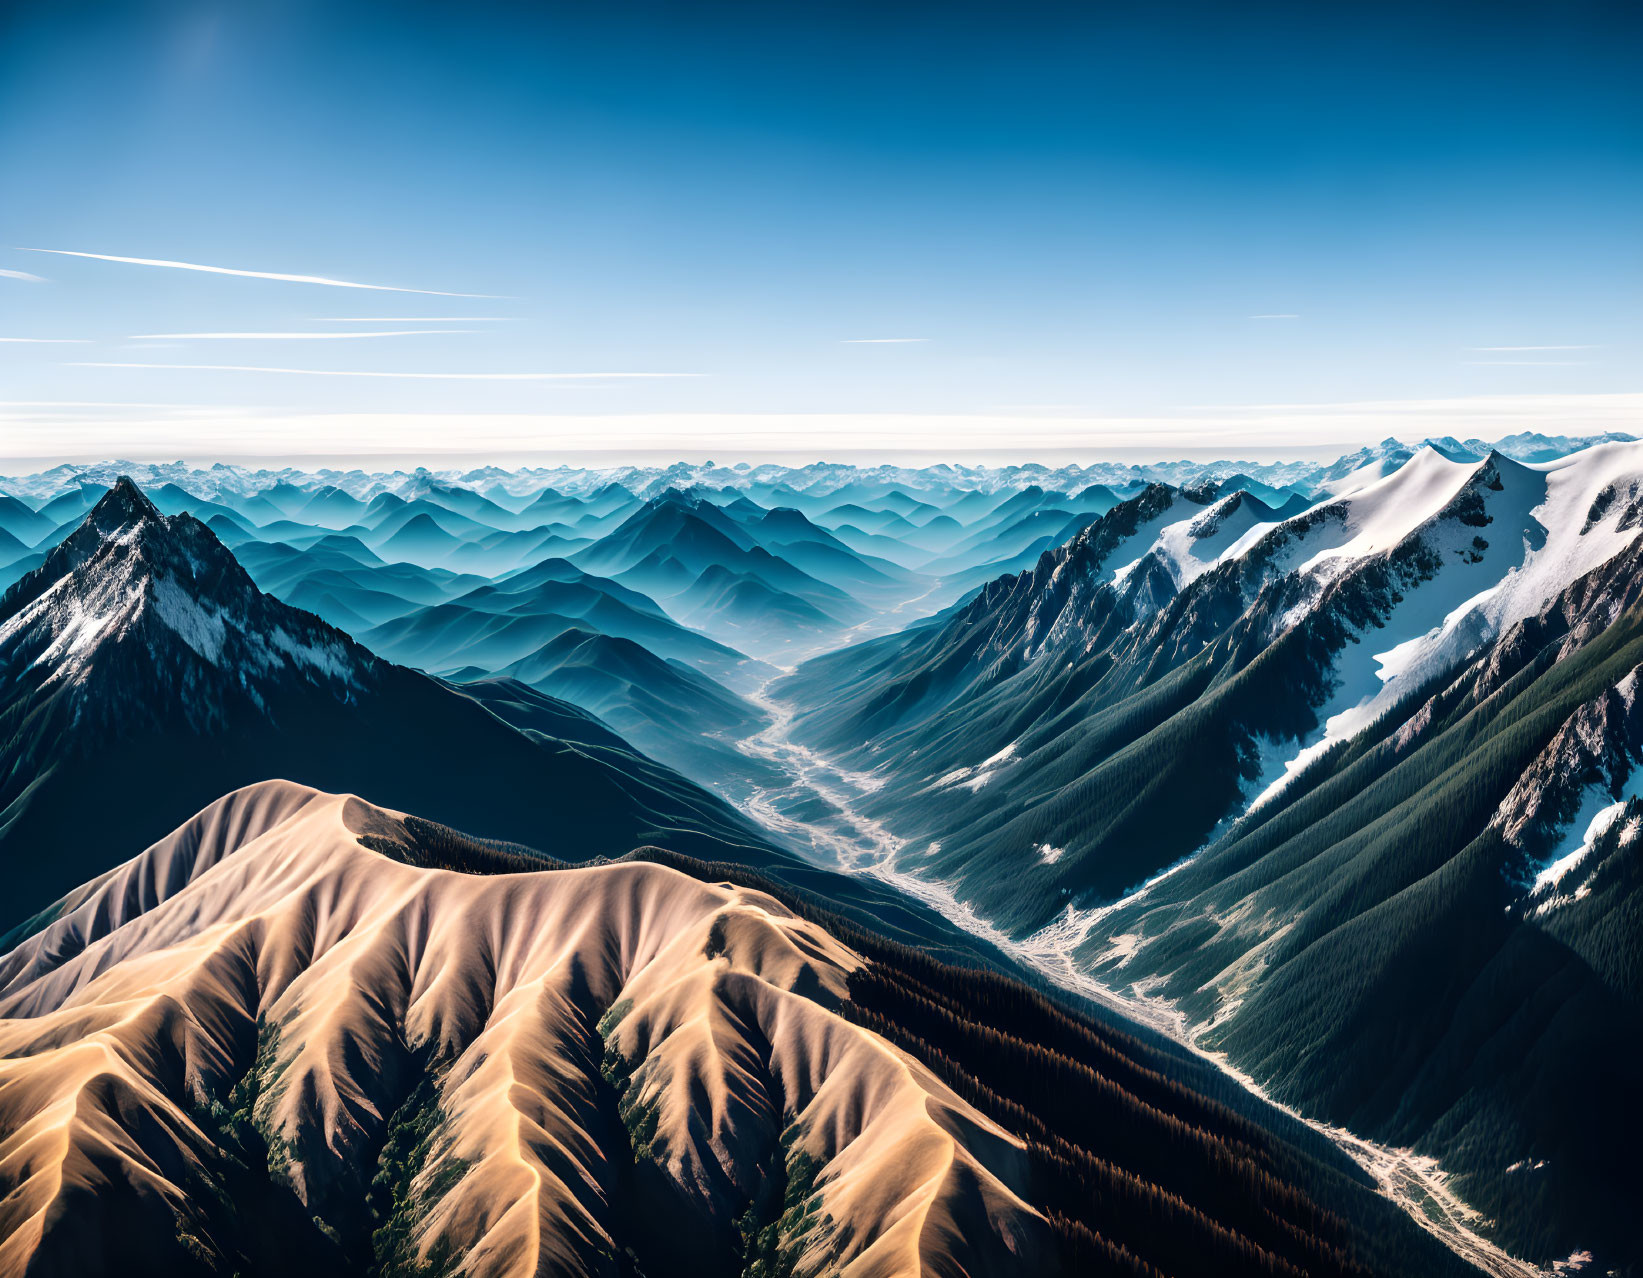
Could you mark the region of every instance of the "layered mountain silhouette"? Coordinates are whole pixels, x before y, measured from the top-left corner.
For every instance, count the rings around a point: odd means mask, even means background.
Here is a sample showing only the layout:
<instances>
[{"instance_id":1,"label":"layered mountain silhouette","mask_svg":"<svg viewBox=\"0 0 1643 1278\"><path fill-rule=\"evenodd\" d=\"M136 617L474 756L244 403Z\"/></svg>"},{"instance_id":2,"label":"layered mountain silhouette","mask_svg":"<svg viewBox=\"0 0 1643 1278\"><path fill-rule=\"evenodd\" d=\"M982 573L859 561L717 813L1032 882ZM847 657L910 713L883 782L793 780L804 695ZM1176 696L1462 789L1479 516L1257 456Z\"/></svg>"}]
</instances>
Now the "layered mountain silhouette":
<instances>
[{"instance_id":1,"label":"layered mountain silhouette","mask_svg":"<svg viewBox=\"0 0 1643 1278\"><path fill-rule=\"evenodd\" d=\"M457 675L475 679L511 678L590 711L647 754L692 778L730 782L754 769L754 761L736 749L735 743L769 724L769 715L683 662L666 661L638 643L599 632L572 628L494 674L480 667Z\"/></svg>"},{"instance_id":2,"label":"layered mountain silhouette","mask_svg":"<svg viewBox=\"0 0 1643 1278\"><path fill-rule=\"evenodd\" d=\"M840 632L868 617L866 609L845 589L806 571L762 542L756 531L784 533L781 521L768 527L768 513L755 506L751 512L726 511L703 496L670 490L648 502L590 548L573 556L578 566L614 578L652 596L681 621L762 657L773 656L796 637L815 639ZM851 552L819 540L794 542L811 562ZM859 578L869 567L857 559L854 574ZM751 526L738 521L736 514L752 515Z\"/></svg>"},{"instance_id":3,"label":"layered mountain silhouette","mask_svg":"<svg viewBox=\"0 0 1643 1278\"><path fill-rule=\"evenodd\" d=\"M642 644L661 657L675 659L725 681L745 685L768 677L768 668L700 632L682 626L645 595L613 580L586 573L563 559L550 558L499 581L476 586L446 601L410 611L360 633L362 642L385 655L426 669L447 671L475 665L494 671L526 658L570 629L587 630Z\"/></svg>"},{"instance_id":4,"label":"layered mountain silhouette","mask_svg":"<svg viewBox=\"0 0 1643 1278\"><path fill-rule=\"evenodd\" d=\"M326 623L263 594L204 525L187 515L163 517L130 482L120 482L46 561L0 598L0 717L6 748L0 767L0 849L12 887L13 922L108 862L109 841L154 838L225 791L268 777L288 777L419 807L433 817L545 849L574 842L580 855L615 854L647 841L717 857L766 854L767 842L722 802L636 753L519 732L447 685L380 659Z\"/></svg>"}]
</instances>

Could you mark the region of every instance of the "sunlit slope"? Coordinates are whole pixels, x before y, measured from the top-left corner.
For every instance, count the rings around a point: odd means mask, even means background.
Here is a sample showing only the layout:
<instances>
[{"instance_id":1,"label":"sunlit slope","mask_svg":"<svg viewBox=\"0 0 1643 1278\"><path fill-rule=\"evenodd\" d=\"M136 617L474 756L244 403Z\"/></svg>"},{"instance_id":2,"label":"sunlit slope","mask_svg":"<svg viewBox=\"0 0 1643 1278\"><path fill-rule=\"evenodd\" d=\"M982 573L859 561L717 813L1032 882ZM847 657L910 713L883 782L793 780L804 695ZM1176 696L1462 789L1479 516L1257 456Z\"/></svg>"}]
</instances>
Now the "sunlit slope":
<instances>
[{"instance_id":1,"label":"sunlit slope","mask_svg":"<svg viewBox=\"0 0 1643 1278\"><path fill-rule=\"evenodd\" d=\"M484 878L397 863L361 845L360 834L394 842L397 818L348 798L274 782L229 796L91 890L60 921L5 960L0 1170L5 1183L0 1272L84 1274L156 1267L158 1256L132 1257L120 1234L166 1248L180 1272L207 1263L239 1264L223 1165L234 1147L266 1153L270 1190L289 1190L315 1218L313 1249L358 1231L370 1154L418 1122L422 1161L391 1193L387 1247L418 1260L460 1255L467 1273L599 1272L610 1267L619 1220L651 1212L689 1222L705 1257L730 1245L752 1200L779 1190L783 1167L821 1195L782 1240L806 1267L879 1274L1005 1270L1040 1260L1047 1230L1014 1189L1026 1170L1021 1147L902 1053L835 1014L859 957L767 897L643 864Z\"/></svg>"},{"instance_id":2,"label":"sunlit slope","mask_svg":"<svg viewBox=\"0 0 1643 1278\"><path fill-rule=\"evenodd\" d=\"M262 593L211 531L189 515L163 516L127 481L101 499L80 527L0 600L0 860L8 877L8 905L0 911L0 933L112 863L110 848L157 837L222 792L279 775L420 808L437 819L577 856L616 854L647 841L717 857L763 859L769 843L719 799L630 749L562 702L552 732L522 733L446 684L382 660L325 622Z\"/></svg>"},{"instance_id":3,"label":"sunlit slope","mask_svg":"<svg viewBox=\"0 0 1643 1278\"><path fill-rule=\"evenodd\" d=\"M0 1274L279 1272L970 1274L1152 1272L1145 1255L1217 1257L1223 1273L1453 1272L1453 1265L1380 1202L1317 1159L1155 1071L1162 1061L1133 1041L1083 1024L1009 981L952 970L843 926L850 942L764 892L642 861L524 873L516 853L347 797L271 781L224 797L131 861L67 897L57 920L0 962ZM1079 1116L1047 1127L1048 1109L1064 1102ZM1037 1095L1032 1080L1047 1068L1061 1081ZM1053 1035L1036 1049L1014 1033ZM984 1019L1013 1031L989 1040Z\"/></svg>"}]
</instances>

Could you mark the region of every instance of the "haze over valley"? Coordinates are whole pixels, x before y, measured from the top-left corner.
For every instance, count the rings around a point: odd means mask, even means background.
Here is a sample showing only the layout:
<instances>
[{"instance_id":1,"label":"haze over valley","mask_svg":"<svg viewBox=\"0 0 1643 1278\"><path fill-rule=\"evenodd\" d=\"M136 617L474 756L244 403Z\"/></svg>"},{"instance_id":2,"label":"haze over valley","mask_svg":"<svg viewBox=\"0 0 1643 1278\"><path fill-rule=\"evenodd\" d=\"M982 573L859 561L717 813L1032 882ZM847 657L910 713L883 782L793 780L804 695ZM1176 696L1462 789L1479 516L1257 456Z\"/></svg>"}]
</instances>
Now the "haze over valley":
<instances>
[{"instance_id":1,"label":"haze over valley","mask_svg":"<svg viewBox=\"0 0 1643 1278\"><path fill-rule=\"evenodd\" d=\"M19 0L0 7L0 1278L1643 1278L1643 307L1643 6L1633 0L1508 3L786 3Z\"/></svg>"},{"instance_id":2,"label":"haze over valley","mask_svg":"<svg viewBox=\"0 0 1643 1278\"><path fill-rule=\"evenodd\" d=\"M1526 435L1496 441L1388 441L1326 463L870 468L840 465L320 473L111 463L3 478L0 650L8 744L0 850L12 880L5 995L18 1039L60 1044L14 1056L6 1148L30 1167L44 1114L95 1084L48 1060L106 1040L166 1136L164 1150L99 1099L121 1134L104 1154L15 1178L7 1267L35 1274L83 1263L46 1206L112 1175L145 1231L180 1211L175 1264L252 1265L266 1215L224 1216L198 1203L252 1175L259 1202L314 1216L313 1264L382 1266L394 1255L467 1257L475 1272L525 1272L547 1243L508 1239L509 1200L494 1198L478 1097L497 1009L434 1005L438 944L438 903L455 893L506 931L548 909L456 879L542 867L658 861L679 884L731 874L823 930L754 946L731 966L905 1051L951 1050L910 1011L877 1011L852 974L889 964L925 991L935 954L961 1008L979 965L1070 998L1086 1034L1136 1034L1163 1071L1303 1150L1302 1193L1346 1196L1353 1230L1382 1210L1411 1213L1367 1263L1373 1272L1432 1272L1441 1254L1508 1275L1573 1255L1626 1256L1637 1174L1603 1134L1638 1088L1637 845L1636 602L1643 585L1643 443ZM874 1273L1041 1265L1181 1263L1155 1230L1057 1215L1028 1112L1007 1106L937 1123L960 1143L984 1211L931 1261L928 1232L899 1242L896 1199L850 1197L892 1117L843 1132L823 1113L834 1072L803 1085L774 1057L756 1141L715 1100L704 1164L646 1209L712 1220L711 1273L763 1253L825 1270L860 1252ZM538 1191L553 1232L642 1267L659 1240L612 1188L702 1138L687 1106L624 1155L610 1152L627 1076L661 1079L656 1031L618 1031L648 963L624 942L619 966L567 988L559 1029L617 1088L561 1114L610 1164L585 1190ZM305 1005L327 987L390 1002L343 1032L389 1090L378 1096L305 1028ZM194 1026L173 1071L97 1008L142 990ZM1287 1253L1205 1183L1184 1198L1271 1263ZM413 1122L417 1161L387 1199L362 1187L358 1159L405 1158ZM580 900L629 879L541 869L543 900ZM282 1099L315 1051L345 1107ZM248 962L229 1028L203 973ZM565 956L506 960L538 988ZM130 1158L177 1169L158 1190L122 1169ZM231 1130L183 1117L202 1105L240 1107ZM792 1218L796 1158L821 1196ZM446 876L394 885L379 857ZM205 957L235 936L267 938L236 959ZM504 930L451 951L513 953ZM1174 1161L1135 1175L1161 1186L1184 1170ZM701 998L726 998L728 974L704 975ZM643 929L656 906L608 905ZM1074 1032L1039 1023L1026 1043Z\"/></svg>"}]
</instances>

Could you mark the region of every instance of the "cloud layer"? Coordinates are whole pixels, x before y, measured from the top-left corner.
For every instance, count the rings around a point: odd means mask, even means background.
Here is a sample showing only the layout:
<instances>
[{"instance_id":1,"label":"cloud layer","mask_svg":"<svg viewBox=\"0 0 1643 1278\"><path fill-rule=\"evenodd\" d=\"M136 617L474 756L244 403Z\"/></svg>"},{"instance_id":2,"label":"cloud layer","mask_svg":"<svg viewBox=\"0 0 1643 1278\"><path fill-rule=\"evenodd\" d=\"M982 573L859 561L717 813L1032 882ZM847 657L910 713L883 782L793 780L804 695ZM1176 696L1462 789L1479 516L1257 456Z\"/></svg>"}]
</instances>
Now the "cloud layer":
<instances>
[{"instance_id":1,"label":"cloud layer","mask_svg":"<svg viewBox=\"0 0 1643 1278\"><path fill-rule=\"evenodd\" d=\"M562 453L621 459L637 451L671 459L791 457L837 460L891 456L917 463L993 458L1082 461L1187 456L1229 458L1331 456L1391 434L1409 440L1446 435L1492 438L1555 424L1559 433L1580 434L1635 430L1643 416L1643 394L1499 395L1437 399L1202 407L1154 417L1044 416L1030 418L1004 414L600 414L428 412L424 413L308 413L232 404L182 405L0 402L0 458L40 465L125 455L135 460L375 457L413 465L441 456L465 456L501 464Z\"/></svg>"}]
</instances>

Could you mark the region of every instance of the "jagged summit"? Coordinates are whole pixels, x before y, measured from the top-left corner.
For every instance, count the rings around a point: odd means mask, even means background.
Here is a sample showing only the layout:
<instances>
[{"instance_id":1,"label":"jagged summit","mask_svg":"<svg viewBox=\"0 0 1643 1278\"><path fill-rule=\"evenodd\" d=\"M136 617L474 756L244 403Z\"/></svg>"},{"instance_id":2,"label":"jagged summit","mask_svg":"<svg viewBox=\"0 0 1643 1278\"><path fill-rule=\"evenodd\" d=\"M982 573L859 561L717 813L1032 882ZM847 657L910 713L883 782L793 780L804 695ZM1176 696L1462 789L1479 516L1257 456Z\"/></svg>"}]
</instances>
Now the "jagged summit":
<instances>
[{"instance_id":1,"label":"jagged summit","mask_svg":"<svg viewBox=\"0 0 1643 1278\"><path fill-rule=\"evenodd\" d=\"M196 726L226 721L235 702L264 703L270 682L292 680L331 687L342 697L373 658L318 618L265 596L209 528L191 515L164 516L129 478L122 476L43 562L0 599L0 665L14 689L73 690L79 714L108 712L107 697L140 698L155 715L179 711ZM111 677L106 689L93 676L106 667Z\"/></svg>"},{"instance_id":2,"label":"jagged summit","mask_svg":"<svg viewBox=\"0 0 1643 1278\"><path fill-rule=\"evenodd\" d=\"M123 474L118 476L107 494L97 503L92 512L94 516L101 512L105 521L116 518L127 519L159 516L158 510L130 477Z\"/></svg>"},{"instance_id":3,"label":"jagged summit","mask_svg":"<svg viewBox=\"0 0 1643 1278\"><path fill-rule=\"evenodd\" d=\"M279 776L401 802L414 798L436 817L550 849L573 832L584 855L618 854L643 843L665 840L673 849L766 859L770 849L726 805L612 738L592 748L533 725L529 734L448 685L376 656L319 617L265 594L208 526L188 514L166 516L129 480L104 493L65 540L0 599L0 855L16 902L10 917L0 908L0 931L105 860L109 836L153 838L226 789Z\"/></svg>"},{"instance_id":4,"label":"jagged summit","mask_svg":"<svg viewBox=\"0 0 1643 1278\"><path fill-rule=\"evenodd\" d=\"M63 563L70 559L82 559L94 551L101 541L114 535L139 529L147 521L163 521L164 517L158 509L130 478L122 475L92 507L83 518L79 526L50 553L42 568L51 578L60 575ZM53 560L58 561L53 572Z\"/></svg>"}]
</instances>

